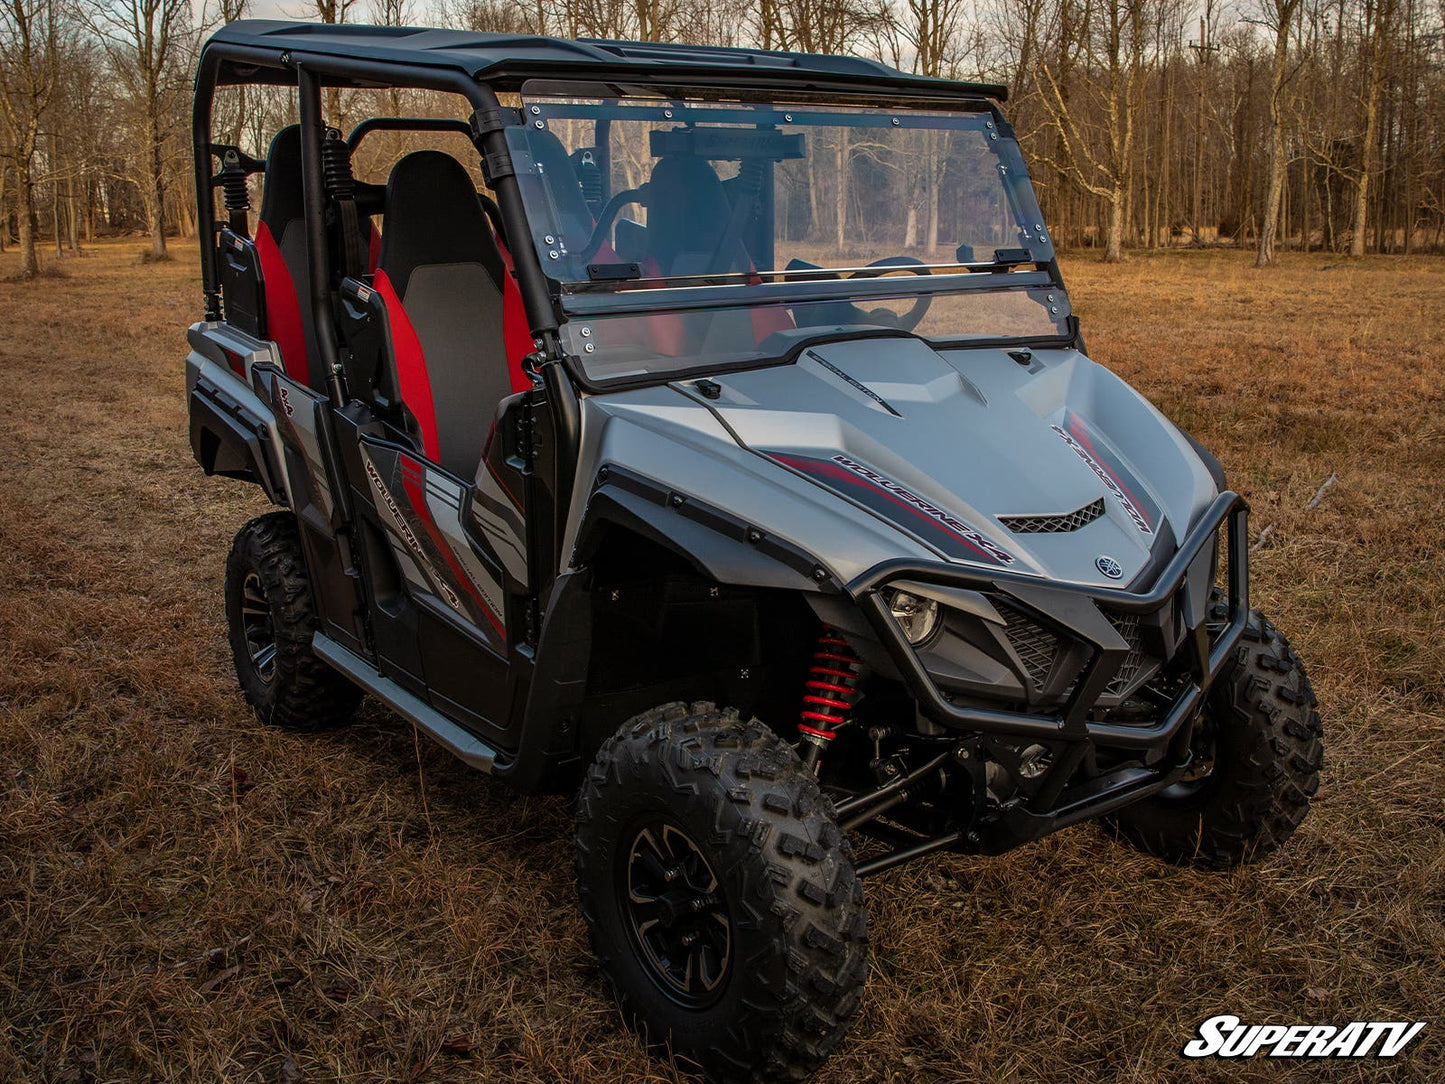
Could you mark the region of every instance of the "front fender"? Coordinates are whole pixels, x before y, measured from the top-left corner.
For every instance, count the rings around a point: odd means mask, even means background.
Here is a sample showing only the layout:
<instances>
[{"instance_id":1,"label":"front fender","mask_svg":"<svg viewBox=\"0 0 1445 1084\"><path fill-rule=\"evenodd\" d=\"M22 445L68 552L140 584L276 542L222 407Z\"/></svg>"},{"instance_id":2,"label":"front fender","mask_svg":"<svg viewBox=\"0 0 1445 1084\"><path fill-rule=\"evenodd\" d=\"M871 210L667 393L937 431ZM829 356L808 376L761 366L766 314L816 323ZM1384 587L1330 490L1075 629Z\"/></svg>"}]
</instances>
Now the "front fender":
<instances>
[{"instance_id":1,"label":"front fender","mask_svg":"<svg viewBox=\"0 0 1445 1084\"><path fill-rule=\"evenodd\" d=\"M699 498L673 491L646 476L615 466L603 466L587 502L570 564L584 566L610 528L625 528L681 556L701 574L717 582L734 585L815 592L839 593L842 583L823 562L784 539L777 538L738 517Z\"/></svg>"}]
</instances>

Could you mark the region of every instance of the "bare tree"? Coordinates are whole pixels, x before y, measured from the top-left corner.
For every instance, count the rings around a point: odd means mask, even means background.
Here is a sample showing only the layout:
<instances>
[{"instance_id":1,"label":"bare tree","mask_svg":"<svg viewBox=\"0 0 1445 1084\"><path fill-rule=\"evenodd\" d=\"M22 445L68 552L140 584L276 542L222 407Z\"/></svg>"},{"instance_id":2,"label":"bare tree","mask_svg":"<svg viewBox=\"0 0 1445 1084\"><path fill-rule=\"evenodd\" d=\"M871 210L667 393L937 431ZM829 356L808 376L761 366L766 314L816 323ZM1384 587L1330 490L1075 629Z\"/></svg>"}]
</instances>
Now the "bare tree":
<instances>
[{"instance_id":1,"label":"bare tree","mask_svg":"<svg viewBox=\"0 0 1445 1084\"><path fill-rule=\"evenodd\" d=\"M1255 267L1267 267L1274 259L1287 162L1285 123L1287 111L1286 95L1289 88L1289 47L1291 34L1300 9L1300 0L1261 0L1260 20L1274 35L1268 103L1269 129L1268 152L1268 172L1261 214Z\"/></svg>"},{"instance_id":2,"label":"bare tree","mask_svg":"<svg viewBox=\"0 0 1445 1084\"><path fill-rule=\"evenodd\" d=\"M1363 82L1363 110L1364 120L1350 244L1350 255L1356 257L1364 256L1369 203L1369 188L1379 136L1379 120L1380 104L1386 77L1386 62L1389 43L1395 29L1397 6L1394 0L1365 0L1363 10L1362 43L1366 70Z\"/></svg>"},{"instance_id":3,"label":"bare tree","mask_svg":"<svg viewBox=\"0 0 1445 1084\"><path fill-rule=\"evenodd\" d=\"M17 238L21 256L20 277L29 279L39 272L35 228L35 164L43 118L56 88L57 66L58 15L55 0L6 0L0 7L0 104L15 182Z\"/></svg>"},{"instance_id":4,"label":"bare tree","mask_svg":"<svg viewBox=\"0 0 1445 1084\"><path fill-rule=\"evenodd\" d=\"M180 114L184 89L188 87L192 49L191 4L186 0L102 0L92 13L92 23L105 48L118 81L125 90L134 127L135 155L133 162L136 182L140 186L151 240L150 256L158 260L167 258L165 234L167 143L173 118Z\"/></svg>"},{"instance_id":5,"label":"bare tree","mask_svg":"<svg viewBox=\"0 0 1445 1084\"><path fill-rule=\"evenodd\" d=\"M1144 87L1143 57L1153 10L1151 0L1062 0L1055 28L1055 48L1039 51L1043 98L1057 142L1058 156L1047 160L1052 167L1107 204L1108 219L1105 261L1114 263L1122 259L1130 192L1135 164L1134 148L1136 116Z\"/></svg>"}]
</instances>

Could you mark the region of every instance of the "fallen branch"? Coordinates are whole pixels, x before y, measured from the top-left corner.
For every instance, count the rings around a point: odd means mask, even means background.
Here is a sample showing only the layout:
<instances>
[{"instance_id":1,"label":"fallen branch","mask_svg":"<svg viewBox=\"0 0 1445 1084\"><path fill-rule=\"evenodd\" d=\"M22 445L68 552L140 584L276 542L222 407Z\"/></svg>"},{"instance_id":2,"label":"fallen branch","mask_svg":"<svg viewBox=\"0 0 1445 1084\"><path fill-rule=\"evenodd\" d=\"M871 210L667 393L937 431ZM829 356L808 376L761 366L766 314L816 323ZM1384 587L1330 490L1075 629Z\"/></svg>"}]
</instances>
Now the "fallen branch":
<instances>
[{"instance_id":1,"label":"fallen branch","mask_svg":"<svg viewBox=\"0 0 1445 1084\"><path fill-rule=\"evenodd\" d=\"M1274 531L1276 524L1270 523L1264 528L1249 547L1251 551L1258 549L1267 541Z\"/></svg>"},{"instance_id":2,"label":"fallen branch","mask_svg":"<svg viewBox=\"0 0 1445 1084\"><path fill-rule=\"evenodd\" d=\"M1337 475L1333 471L1329 476L1320 486L1314 496L1305 506L1305 510L1312 510L1317 507L1330 487L1337 481Z\"/></svg>"}]
</instances>

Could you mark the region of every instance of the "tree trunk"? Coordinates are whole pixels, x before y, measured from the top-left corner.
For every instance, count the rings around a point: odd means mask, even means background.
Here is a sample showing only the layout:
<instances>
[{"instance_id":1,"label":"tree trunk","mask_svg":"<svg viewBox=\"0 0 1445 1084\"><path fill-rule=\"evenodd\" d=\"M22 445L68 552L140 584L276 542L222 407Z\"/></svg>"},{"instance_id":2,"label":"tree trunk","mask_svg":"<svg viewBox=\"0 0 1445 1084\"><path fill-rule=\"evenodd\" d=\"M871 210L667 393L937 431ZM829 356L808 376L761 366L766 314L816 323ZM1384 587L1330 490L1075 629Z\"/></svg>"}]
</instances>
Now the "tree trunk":
<instances>
[{"instance_id":1,"label":"tree trunk","mask_svg":"<svg viewBox=\"0 0 1445 1084\"><path fill-rule=\"evenodd\" d=\"M1364 256L1368 207L1370 175L1373 169L1378 131L1379 101L1381 92L1382 67L1378 44L1374 49L1375 54L1372 60L1372 69L1366 93L1365 118L1365 128L1361 153L1361 165L1356 187L1349 255L1353 257Z\"/></svg>"},{"instance_id":2,"label":"tree trunk","mask_svg":"<svg viewBox=\"0 0 1445 1084\"><path fill-rule=\"evenodd\" d=\"M1116 183L1108 198L1109 205L1106 247L1104 258L1105 263L1117 263L1123 260L1123 244L1125 228L1126 204L1126 195L1122 184Z\"/></svg>"},{"instance_id":3,"label":"tree trunk","mask_svg":"<svg viewBox=\"0 0 1445 1084\"><path fill-rule=\"evenodd\" d=\"M835 217L835 238L837 251L842 254L845 240L848 192L848 169L849 163L847 130L841 127L837 129L838 139L836 154L837 198Z\"/></svg>"},{"instance_id":4,"label":"tree trunk","mask_svg":"<svg viewBox=\"0 0 1445 1084\"><path fill-rule=\"evenodd\" d=\"M168 259L165 235L163 173L159 121L153 104L148 110L146 121L146 174L144 186L144 201L151 241L150 252L151 258L158 261Z\"/></svg>"},{"instance_id":5,"label":"tree trunk","mask_svg":"<svg viewBox=\"0 0 1445 1084\"><path fill-rule=\"evenodd\" d=\"M52 179L51 188L51 200L52 228L56 255L58 259L63 256L63 239L61 219L61 207L59 178ZM53 163L55 159L53 153L51 157Z\"/></svg>"},{"instance_id":6,"label":"tree trunk","mask_svg":"<svg viewBox=\"0 0 1445 1084\"><path fill-rule=\"evenodd\" d=\"M1282 13L1276 31L1269 99L1270 132L1269 151L1269 173L1259 232L1257 256L1255 266L1263 269L1274 260L1278 221L1285 170L1284 112L1282 99L1286 74L1289 25L1293 15L1291 11L1288 15Z\"/></svg>"},{"instance_id":7,"label":"tree trunk","mask_svg":"<svg viewBox=\"0 0 1445 1084\"><path fill-rule=\"evenodd\" d=\"M16 198L17 240L21 255L20 278L32 278L40 272L34 227L34 202L33 181L30 162L16 162Z\"/></svg>"},{"instance_id":8,"label":"tree trunk","mask_svg":"<svg viewBox=\"0 0 1445 1084\"><path fill-rule=\"evenodd\" d=\"M940 213L940 199L939 188L941 179L930 162L928 184L928 210L926 230L924 241L931 262L932 255L938 248L939 219Z\"/></svg>"}]
</instances>

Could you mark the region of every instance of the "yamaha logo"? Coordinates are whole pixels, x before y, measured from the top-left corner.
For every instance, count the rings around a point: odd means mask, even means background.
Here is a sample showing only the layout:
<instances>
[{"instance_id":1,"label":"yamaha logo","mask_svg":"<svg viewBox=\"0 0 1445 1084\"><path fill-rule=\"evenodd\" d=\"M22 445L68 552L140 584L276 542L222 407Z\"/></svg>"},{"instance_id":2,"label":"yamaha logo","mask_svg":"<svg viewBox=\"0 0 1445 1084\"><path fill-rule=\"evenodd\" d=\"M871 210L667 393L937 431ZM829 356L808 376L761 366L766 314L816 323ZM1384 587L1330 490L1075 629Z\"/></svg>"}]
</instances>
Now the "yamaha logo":
<instances>
[{"instance_id":1,"label":"yamaha logo","mask_svg":"<svg viewBox=\"0 0 1445 1084\"><path fill-rule=\"evenodd\" d=\"M1123 574L1123 567L1119 562L1110 556L1100 554L1095 560L1096 568L1106 577L1115 580L1122 578Z\"/></svg>"}]
</instances>

